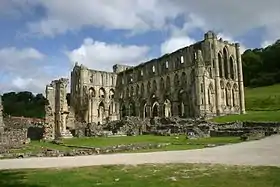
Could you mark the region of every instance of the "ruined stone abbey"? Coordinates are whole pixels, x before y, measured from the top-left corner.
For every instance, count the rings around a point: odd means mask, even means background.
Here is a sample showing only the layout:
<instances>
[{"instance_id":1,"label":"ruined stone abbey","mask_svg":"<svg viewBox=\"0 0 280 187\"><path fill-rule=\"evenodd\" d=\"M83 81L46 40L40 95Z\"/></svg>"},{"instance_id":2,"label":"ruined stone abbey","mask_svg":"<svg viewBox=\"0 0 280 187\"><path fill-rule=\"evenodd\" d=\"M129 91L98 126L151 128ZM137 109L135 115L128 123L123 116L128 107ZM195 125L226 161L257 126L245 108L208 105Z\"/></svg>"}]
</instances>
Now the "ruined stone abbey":
<instances>
[{"instance_id":1,"label":"ruined stone abbey","mask_svg":"<svg viewBox=\"0 0 280 187\"><path fill-rule=\"evenodd\" d=\"M69 126L67 120L74 118L78 121L89 123L103 124L109 121L121 119L126 116L137 116L141 118L162 117L171 117L176 116L184 118L189 118L208 117L231 114L241 114L245 113L245 108L243 78L240 48L238 43L230 43L217 38L216 34L210 31L204 35L203 40L190 46L179 49L177 51L135 66L117 65L113 65L113 72L108 72L88 69L86 66L76 64L71 74L70 108L66 104L66 87L68 82L64 79L58 80L47 86L46 94L49 101L56 125L62 132L66 131L66 126L72 128L69 122Z\"/></svg>"}]
</instances>

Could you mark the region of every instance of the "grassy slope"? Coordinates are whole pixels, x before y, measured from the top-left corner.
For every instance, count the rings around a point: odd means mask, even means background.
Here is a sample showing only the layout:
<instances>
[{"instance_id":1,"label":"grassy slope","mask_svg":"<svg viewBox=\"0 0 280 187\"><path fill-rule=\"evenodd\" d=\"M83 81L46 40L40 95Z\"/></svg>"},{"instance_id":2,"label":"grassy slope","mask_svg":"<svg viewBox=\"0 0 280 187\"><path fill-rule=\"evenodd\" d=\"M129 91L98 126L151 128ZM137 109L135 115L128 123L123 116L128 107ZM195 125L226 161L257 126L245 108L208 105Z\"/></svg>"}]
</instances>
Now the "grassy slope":
<instances>
[{"instance_id":1,"label":"grassy slope","mask_svg":"<svg viewBox=\"0 0 280 187\"><path fill-rule=\"evenodd\" d=\"M278 85L266 86L268 87L249 88L245 89L246 107L247 110L250 111L259 111L259 110L263 111L280 110L280 84L276 84Z\"/></svg>"},{"instance_id":2,"label":"grassy slope","mask_svg":"<svg viewBox=\"0 0 280 187\"><path fill-rule=\"evenodd\" d=\"M108 166L90 167L66 169L19 170L7 171L0 171L0 186L21 187L19 186L32 187L84 187L88 186L125 187L131 186L138 187L146 186L153 187L159 186L164 187L170 186L185 187L200 187L204 186L213 187L234 187L238 186L247 187L269 187L280 186L280 177L279 179L280 168L272 167L254 167L211 165L199 164L165 164L160 165L121 166Z\"/></svg>"},{"instance_id":3,"label":"grassy slope","mask_svg":"<svg viewBox=\"0 0 280 187\"><path fill-rule=\"evenodd\" d=\"M224 122L237 121L235 120L242 121L279 121L280 123L280 84L276 84L278 85L274 85L265 87L251 88L246 88L245 90L246 108L246 114L242 115L233 115L221 117L214 118L213 121L218 122Z\"/></svg>"}]
</instances>

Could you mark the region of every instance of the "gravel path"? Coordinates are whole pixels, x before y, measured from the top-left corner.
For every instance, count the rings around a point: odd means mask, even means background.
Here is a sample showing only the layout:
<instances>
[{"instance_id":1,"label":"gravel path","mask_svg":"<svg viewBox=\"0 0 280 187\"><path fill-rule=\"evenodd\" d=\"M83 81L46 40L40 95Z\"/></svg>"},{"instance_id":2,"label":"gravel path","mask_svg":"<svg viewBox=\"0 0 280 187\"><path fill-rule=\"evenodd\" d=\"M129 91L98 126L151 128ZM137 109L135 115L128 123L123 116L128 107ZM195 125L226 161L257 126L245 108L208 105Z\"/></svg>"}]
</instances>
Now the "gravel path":
<instances>
[{"instance_id":1,"label":"gravel path","mask_svg":"<svg viewBox=\"0 0 280 187\"><path fill-rule=\"evenodd\" d=\"M280 166L280 135L275 135L261 140L223 146L212 148L208 148L195 150L177 151L156 152L150 153L132 153L104 155L81 156L75 157L64 157L42 158L11 159L5 160L0 160L0 170L7 169L39 168L68 167L75 167L99 165L130 164L134 165L138 164L153 163L207 163L220 164L241 165L264 166Z\"/></svg>"}]
</instances>

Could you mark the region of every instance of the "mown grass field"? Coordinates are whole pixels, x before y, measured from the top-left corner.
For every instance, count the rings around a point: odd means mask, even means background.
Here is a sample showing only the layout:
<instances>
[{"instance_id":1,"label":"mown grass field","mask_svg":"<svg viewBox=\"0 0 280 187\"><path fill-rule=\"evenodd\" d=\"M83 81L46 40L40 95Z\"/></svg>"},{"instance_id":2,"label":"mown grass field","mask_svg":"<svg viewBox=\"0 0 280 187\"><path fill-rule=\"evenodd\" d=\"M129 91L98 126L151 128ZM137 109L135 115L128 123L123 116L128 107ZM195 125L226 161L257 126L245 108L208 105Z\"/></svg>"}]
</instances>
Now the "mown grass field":
<instances>
[{"instance_id":1,"label":"mown grass field","mask_svg":"<svg viewBox=\"0 0 280 187\"><path fill-rule=\"evenodd\" d=\"M143 135L141 136L131 136L117 137L113 137L105 138L107 137L87 138L80 138L64 139L63 141L65 144L74 145L92 146L99 147L103 147L116 145L125 144L151 143L166 143L181 144L185 145L190 144L199 144L220 143L235 143L240 141L238 137L212 137L208 138L192 139L186 139L186 136L177 136L179 137L171 136L161 136L147 135Z\"/></svg>"},{"instance_id":2,"label":"mown grass field","mask_svg":"<svg viewBox=\"0 0 280 187\"><path fill-rule=\"evenodd\" d=\"M136 144L157 143L170 143L170 145L163 147L152 149L147 149L132 151L130 152L146 152L178 150L182 150L197 149L204 148L208 144L220 144L237 143L241 142L240 137L215 137L196 139L188 139L184 136L177 136L179 137L171 136L161 136L145 135L140 136L133 136L117 137L113 137L105 138L107 137L87 138L75 138L62 140L65 145L79 146L96 147L100 148L104 147L120 145ZM69 151L74 148L54 144L46 142L32 141L32 142L24 147L24 148L12 150L12 152L20 153L24 153L28 152L37 153L43 150L50 149L54 150Z\"/></svg>"},{"instance_id":3,"label":"mown grass field","mask_svg":"<svg viewBox=\"0 0 280 187\"><path fill-rule=\"evenodd\" d=\"M263 87L253 88L247 88L245 89L246 109L249 111L271 111L280 110L280 84L277 84L275 85Z\"/></svg>"},{"instance_id":4,"label":"mown grass field","mask_svg":"<svg viewBox=\"0 0 280 187\"><path fill-rule=\"evenodd\" d=\"M159 165L120 166L106 166L90 167L66 169L41 169L0 171L0 186L7 187L88 187L92 186L117 187L126 187L130 186L139 187L147 186L152 187L168 187L172 186L181 187L200 187L204 186L211 187L235 187L239 186L246 187L273 187L280 186L280 168L274 167L256 167L234 166L195 164L161 164Z\"/></svg>"},{"instance_id":5,"label":"mown grass field","mask_svg":"<svg viewBox=\"0 0 280 187\"><path fill-rule=\"evenodd\" d=\"M240 115L232 115L214 118L212 121L219 122L245 121L261 121L280 122L280 84L269 86L265 87L251 88L246 88L245 91L245 98L246 114Z\"/></svg>"}]
</instances>

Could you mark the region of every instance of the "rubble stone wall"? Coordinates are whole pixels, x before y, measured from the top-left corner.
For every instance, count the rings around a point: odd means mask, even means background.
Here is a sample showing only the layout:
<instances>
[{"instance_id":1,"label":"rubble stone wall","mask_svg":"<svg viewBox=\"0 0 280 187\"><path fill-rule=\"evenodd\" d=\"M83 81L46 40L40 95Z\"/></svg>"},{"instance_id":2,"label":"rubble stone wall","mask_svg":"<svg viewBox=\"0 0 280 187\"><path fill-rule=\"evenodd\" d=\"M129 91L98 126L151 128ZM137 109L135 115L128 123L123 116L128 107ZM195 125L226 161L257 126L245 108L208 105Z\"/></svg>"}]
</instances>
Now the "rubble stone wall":
<instances>
[{"instance_id":1,"label":"rubble stone wall","mask_svg":"<svg viewBox=\"0 0 280 187\"><path fill-rule=\"evenodd\" d=\"M0 147L5 147L7 146L12 147L27 143L28 141L27 132L29 131L26 129L16 129L14 130L10 130L2 132L0 132Z\"/></svg>"}]
</instances>

